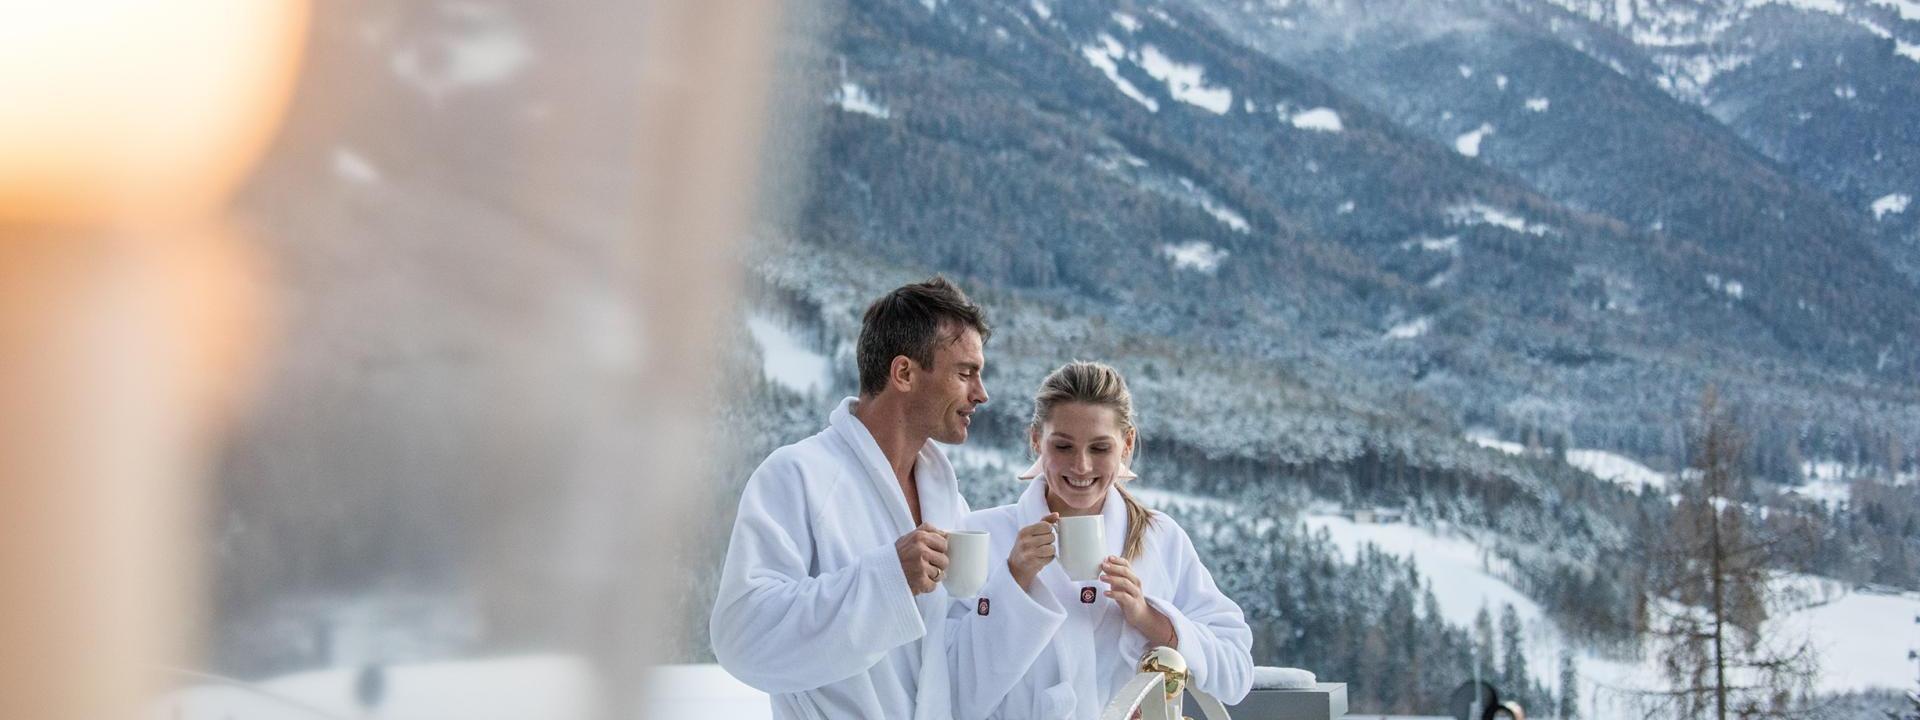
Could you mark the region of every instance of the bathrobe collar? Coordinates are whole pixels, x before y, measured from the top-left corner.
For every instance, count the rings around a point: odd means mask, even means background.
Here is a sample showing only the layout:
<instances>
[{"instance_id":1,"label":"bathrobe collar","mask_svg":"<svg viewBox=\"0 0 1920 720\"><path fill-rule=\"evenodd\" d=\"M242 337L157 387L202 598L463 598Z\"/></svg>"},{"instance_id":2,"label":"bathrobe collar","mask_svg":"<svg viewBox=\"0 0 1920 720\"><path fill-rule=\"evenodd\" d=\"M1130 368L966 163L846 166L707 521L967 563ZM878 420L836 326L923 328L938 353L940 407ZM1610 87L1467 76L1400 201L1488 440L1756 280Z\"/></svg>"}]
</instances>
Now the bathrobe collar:
<instances>
[{"instance_id":1,"label":"bathrobe collar","mask_svg":"<svg viewBox=\"0 0 1920 720\"><path fill-rule=\"evenodd\" d=\"M843 400L830 415L829 425L851 450L887 509L897 535L903 535L915 528L912 517L891 465L865 424L851 413L858 398L848 397ZM920 501L922 520L944 529L958 526L963 510L957 503L959 497L954 469L942 452L930 440L919 450L913 473Z\"/></svg>"}]
</instances>

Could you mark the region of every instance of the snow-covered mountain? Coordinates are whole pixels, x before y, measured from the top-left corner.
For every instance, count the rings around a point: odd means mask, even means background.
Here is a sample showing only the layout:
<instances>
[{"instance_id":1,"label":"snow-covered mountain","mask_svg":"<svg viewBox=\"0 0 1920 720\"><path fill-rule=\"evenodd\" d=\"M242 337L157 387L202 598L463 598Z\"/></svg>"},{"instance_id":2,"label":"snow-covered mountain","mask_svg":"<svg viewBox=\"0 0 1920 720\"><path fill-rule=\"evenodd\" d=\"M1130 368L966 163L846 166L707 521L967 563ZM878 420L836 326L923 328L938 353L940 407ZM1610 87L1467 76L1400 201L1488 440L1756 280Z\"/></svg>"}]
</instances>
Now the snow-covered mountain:
<instances>
[{"instance_id":1,"label":"snow-covered mountain","mask_svg":"<svg viewBox=\"0 0 1920 720\"><path fill-rule=\"evenodd\" d=\"M1110 359L1129 375L1144 423L1143 487L1180 502L1212 544L1261 550L1212 556L1259 624L1261 661L1312 666L1353 683L1363 708L1425 710L1471 660L1474 597L1517 607L1534 682L1551 692L1561 645L1597 680L1627 672L1639 586L1633 552L1666 518L1690 452L1683 427L1708 382L1746 410L1752 482L1741 506L1804 524L1817 543L1782 571L1822 576L1851 593L1832 607L1855 619L1904 612L1920 582L1914 450L1920 448L1920 305L1912 230L1920 170L1915 19L1908 5L1877 3L1238 2L1226 0L846 0L820 34L788 39L781 123L769 160L802 182L799 202L758 226L727 374L742 381L718 406L725 438L707 478L722 499L770 449L816 430L828 406L852 387L851 345L864 302L897 283L942 271L960 280L991 313L990 403L956 460L977 506L1010 498L1029 392L1046 370L1071 357ZM623 303L626 107L604 88L632 82L620 22L562 22L505 3L329 5L316 19L314 79L301 104L366 112L295 114L286 139L243 199L290 286L288 360L227 461L209 533L219 615L210 645L217 670L271 675L331 662L410 662L520 646L547 627L523 589L564 568L519 554L502 577L475 579L478 557L563 530L550 498L519 483L573 462L578 438L607 430L552 422L598 397L586 377L632 369L631 312ZM682 552L680 660L704 660L704 617L732 503L726 498ZM1898 663L1855 625L1817 618L1847 655L1820 684L1832 691ZM494 605L438 614L338 600L401 592ZM471 522L497 504L446 505L491 487L527 524ZM1395 648L1370 631L1391 620L1414 626L1420 648ZM1370 526L1330 515L1335 510L1398 512L1412 523Z\"/></svg>"}]
</instances>

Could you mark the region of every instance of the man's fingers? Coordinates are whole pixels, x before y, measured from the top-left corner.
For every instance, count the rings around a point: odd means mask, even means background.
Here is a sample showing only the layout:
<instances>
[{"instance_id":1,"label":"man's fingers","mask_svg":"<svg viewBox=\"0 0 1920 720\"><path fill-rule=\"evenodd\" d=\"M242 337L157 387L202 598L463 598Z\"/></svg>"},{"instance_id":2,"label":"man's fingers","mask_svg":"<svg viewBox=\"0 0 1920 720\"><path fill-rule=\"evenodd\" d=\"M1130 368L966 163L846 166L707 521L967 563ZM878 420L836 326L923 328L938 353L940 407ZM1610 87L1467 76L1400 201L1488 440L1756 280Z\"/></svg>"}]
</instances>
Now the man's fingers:
<instances>
[{"instance_id":1,"label":"man's fingers","mask_svg":"<svg viewBox=\"0 0 1920 720\"><path fill-rule=\"evenodd\" d=\"M927 550L922 553L923 561L927 563L932 567L943 570L948 566L948 557L943 553L935 552Z\"/></svg>"},{"instance_id":2,"label":"man's fingers","mask_svg":"<svg viewBox=\"0 0 1920 720\"><path fill-rule=\"evenodd\" d=\"M948 548L947 536L935 532L924 537L924 545L929 548L944 554Z\"/></svg>"}]
</instances>

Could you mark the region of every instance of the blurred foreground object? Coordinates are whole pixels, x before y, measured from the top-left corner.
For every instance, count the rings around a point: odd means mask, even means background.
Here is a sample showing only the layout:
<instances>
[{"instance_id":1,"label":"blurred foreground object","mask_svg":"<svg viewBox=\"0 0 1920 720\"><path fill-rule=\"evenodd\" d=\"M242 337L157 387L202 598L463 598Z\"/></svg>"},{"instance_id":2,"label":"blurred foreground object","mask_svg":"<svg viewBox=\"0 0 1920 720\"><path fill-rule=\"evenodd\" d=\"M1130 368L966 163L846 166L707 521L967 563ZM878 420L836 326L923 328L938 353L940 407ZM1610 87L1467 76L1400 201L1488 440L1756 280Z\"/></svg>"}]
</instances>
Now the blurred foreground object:
<instances>
[{"instance_id":1,"label":"blurred foreground object","mask_svg":"<svg viewBox=\"0 0 1920 720\"><path fill-rule=\"evenodd\" d=\"M296 565L366 537L342 523L288 544L248 540L210 554L202 500L242 407L313 413L275 372L256 399L248 392L267 355L298 365L289 338L325 345L341 328L398 328L353 357L384 357L451 337L469 373L428 388L452 388L399 419L389 405L350 405L344 415L435 422L397 445L434 432L431 448L493 448L510 460L480 483L438 454L408 466L292 422L279 448L325 448L288 478L275 505L305 514L364 457L370 479L390 484L442 473L462 481L435 504L463 530L446 535L456 598L472 600L486 635L472 646L432 645L436 667L476 669L456 651L556 659L544 675L517 663L488 664L559 698L513 717L637 716L663 632L662 547L705 499L692 482L706 446L702 417L738 275L736 246L751 227L779 18L774 0L728 3L668 0L543 9L520 21L507 3L329 4L271 0L46 3L0 0L0 234L0 522L8 529L0 560L0 719L128 718L161 693L162 665L197 667L195 644L207 641L204 558L254 552L267 565ZM358 652L390 669L360 688L386 718L441 712L460 696L363 648L326 648L323 663ZM290 255L351 264L389 294L326 315L289 283L314 266L262 262ZM413 311L415 318L477 320L439 333L380 321ZM357 193L353 204L300 183L314 167ZM545 257L585 263L593 272L543 274L513 261ZM226 222L233 206L260 223L266 238L244 238ZM342 371L348 400L391 388ZM432 275L404 275L411 249L433 259ZM320 54L326 34L358 54ZM471 112L474 101L510 104L513 112ZM261 489L261 475L238 472L233 486ZM270 598L285 584L244 585ZM393 299L449 301L425 310Z\"/></svg>"},{"instance_id":2,"label":"blurred foreground object","mask_svg":"<svg viewBox=\"0 0 1920 720\"><path fill-rule=\"evenodd\" d=\"M155 666L180 659L193 635L198 576L189 547L200 484L222 427L240 403L260 349L263 294L254 257L223 224L220 211L278 126L295 78L308 16L307 3L293 0L70 1L5 0L0 10L0 182L0 524L8 533L0 551L0 717L70 720L131 717L162 680Z\"/></svg>"}]
</instances>

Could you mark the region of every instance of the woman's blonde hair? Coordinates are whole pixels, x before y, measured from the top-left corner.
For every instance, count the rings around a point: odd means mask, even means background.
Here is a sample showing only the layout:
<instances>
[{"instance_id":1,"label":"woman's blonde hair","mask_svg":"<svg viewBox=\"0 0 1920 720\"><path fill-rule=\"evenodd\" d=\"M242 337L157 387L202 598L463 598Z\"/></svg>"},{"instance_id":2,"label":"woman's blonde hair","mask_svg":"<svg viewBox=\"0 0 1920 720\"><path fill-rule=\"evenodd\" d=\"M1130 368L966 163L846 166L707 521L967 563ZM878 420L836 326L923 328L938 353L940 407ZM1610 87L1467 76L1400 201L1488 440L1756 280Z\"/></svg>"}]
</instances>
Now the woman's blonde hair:
<instances>
[{"instance_id":1,"label":"woman's blonde hair","mask_svg":"<svg viewBox=\"0 0 1920 720\"><path fill-rule=\"evenodd\" d=\"M1137 434L1133 419L1131 395L1121 374L1111 366L1099 362L1073 361L1062 366L1045 377L1035 397L1033 414L1029 426L1030 436L1037 437L1039 431L1057 406L1067 403L1082 403L1111 408L1124 432L1133 438L1133 446L1137 447ZM1125 488L1120 479L1115 478L1115 486L1126 506L1128 525L1122 556L1130 561L1137 559L1144 550L1145 530L1155 522L1153 514L1137 502Z\"/></svg>"}]
</instances>

